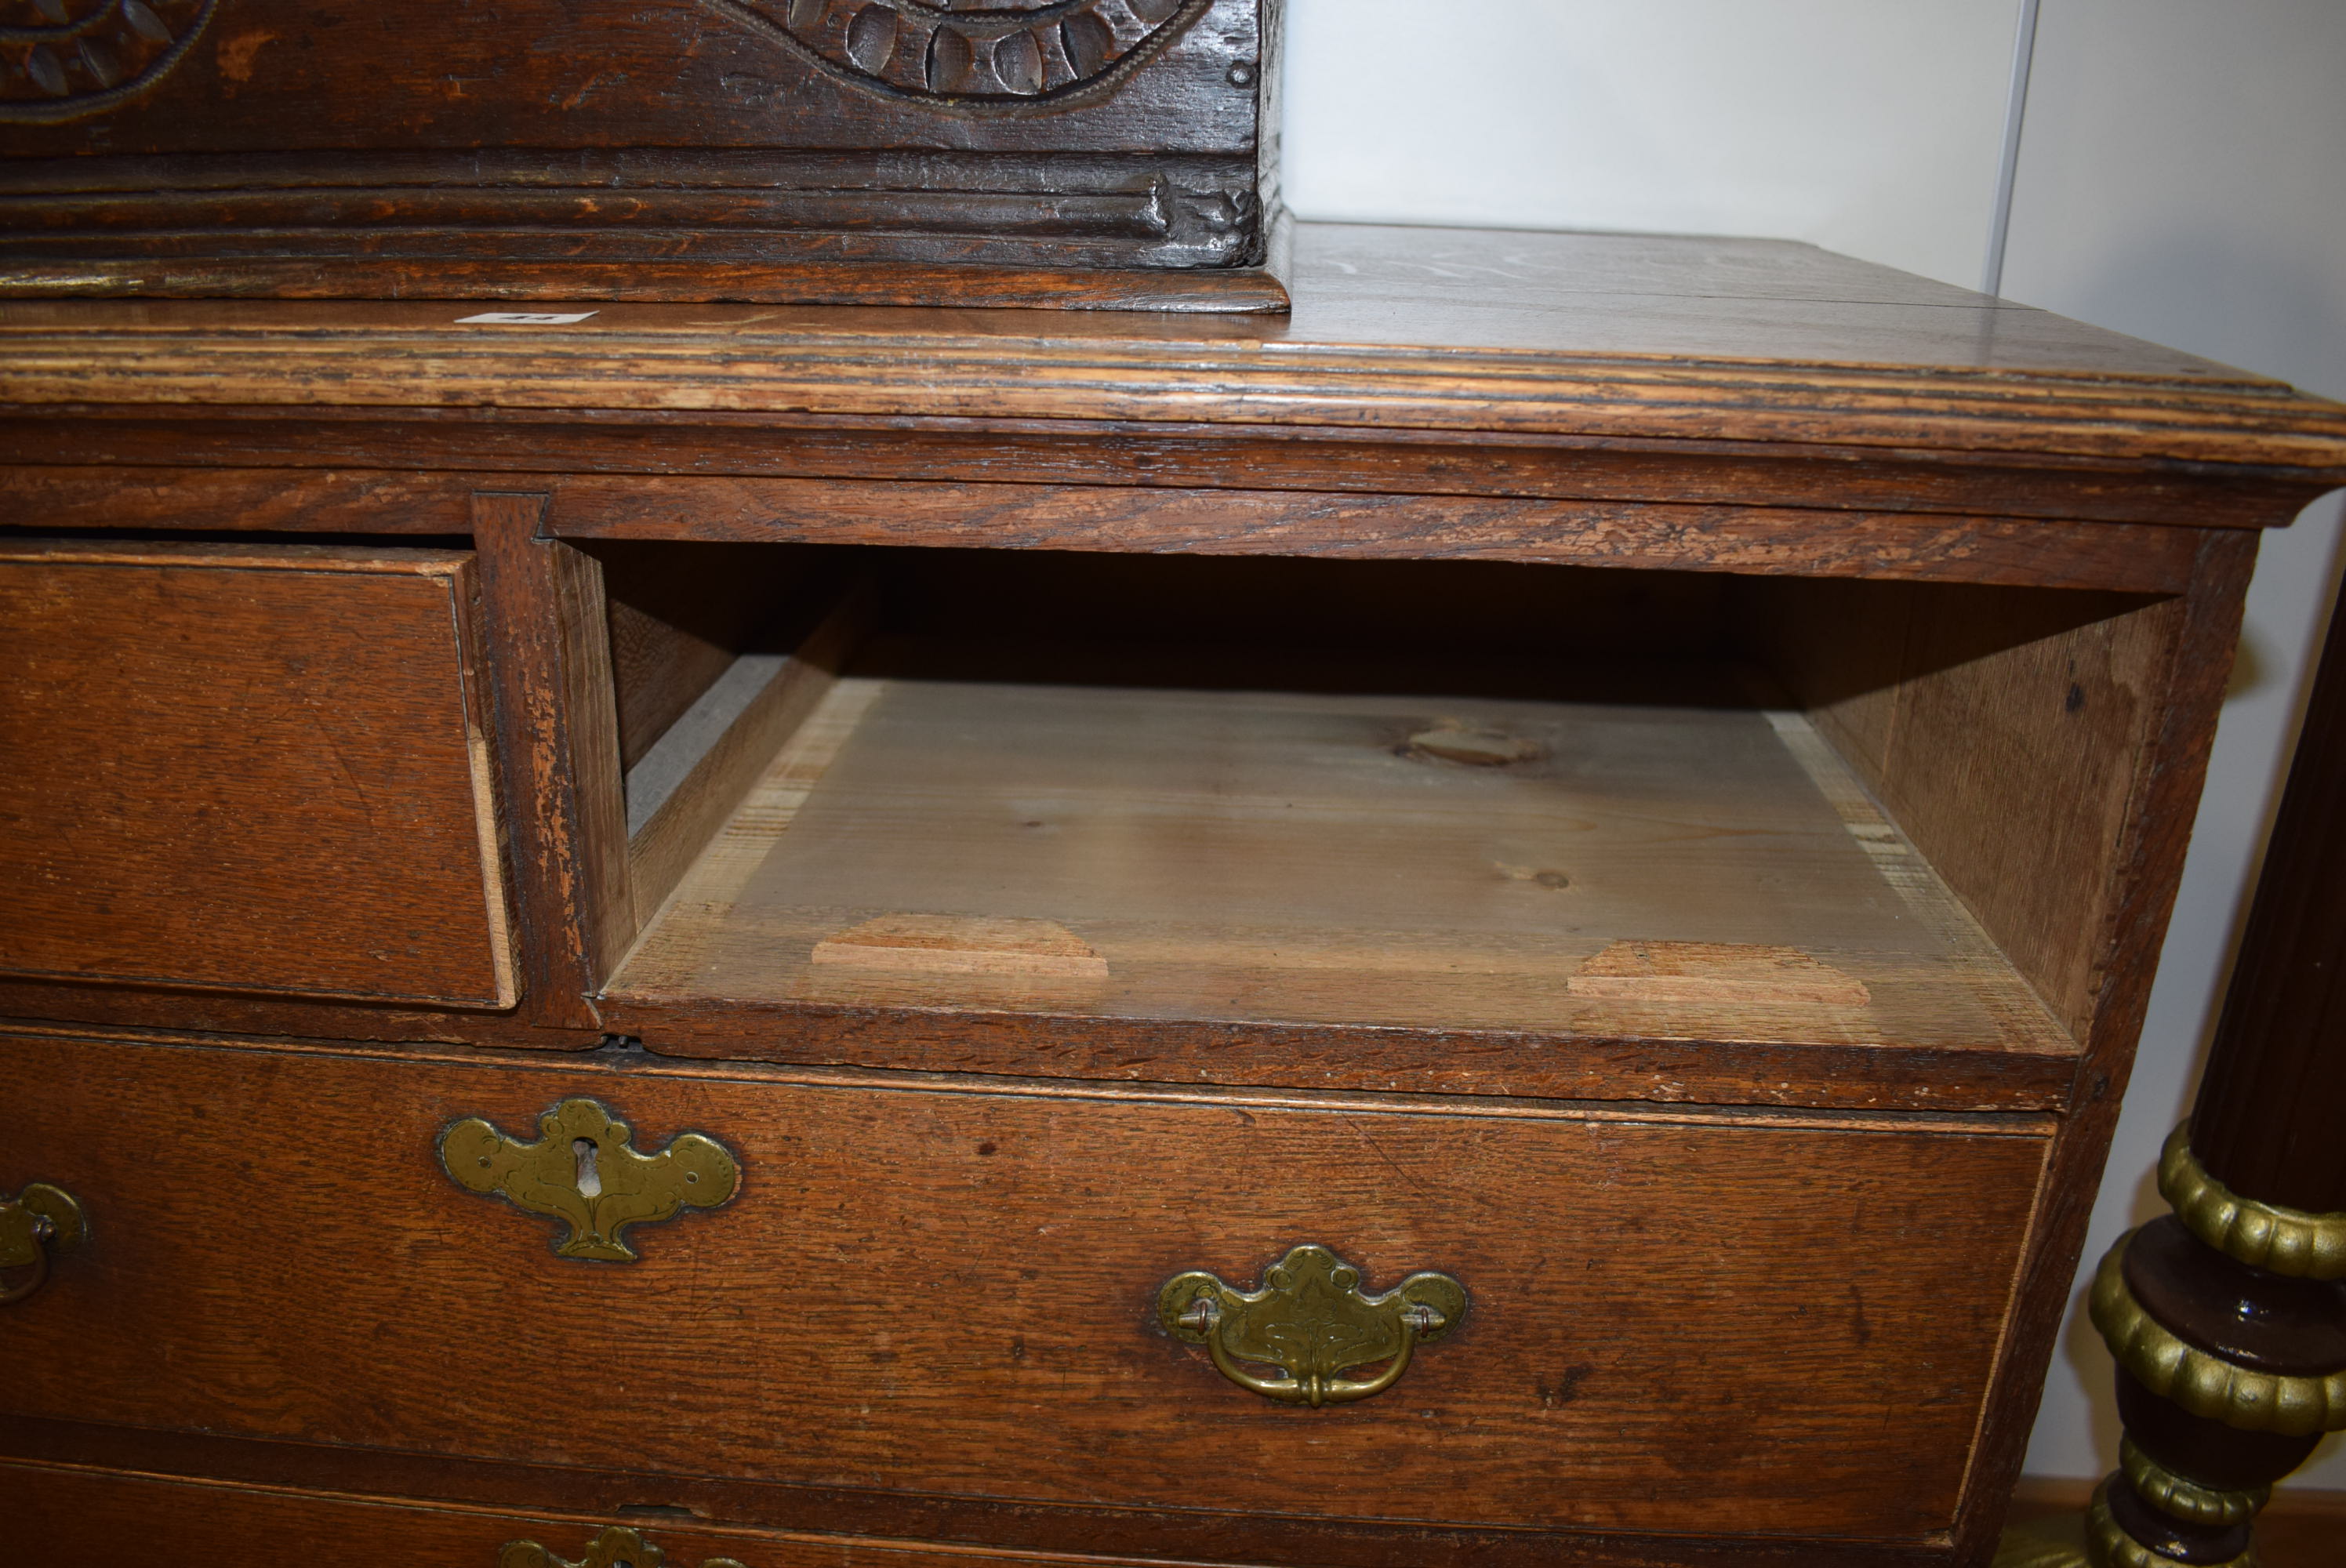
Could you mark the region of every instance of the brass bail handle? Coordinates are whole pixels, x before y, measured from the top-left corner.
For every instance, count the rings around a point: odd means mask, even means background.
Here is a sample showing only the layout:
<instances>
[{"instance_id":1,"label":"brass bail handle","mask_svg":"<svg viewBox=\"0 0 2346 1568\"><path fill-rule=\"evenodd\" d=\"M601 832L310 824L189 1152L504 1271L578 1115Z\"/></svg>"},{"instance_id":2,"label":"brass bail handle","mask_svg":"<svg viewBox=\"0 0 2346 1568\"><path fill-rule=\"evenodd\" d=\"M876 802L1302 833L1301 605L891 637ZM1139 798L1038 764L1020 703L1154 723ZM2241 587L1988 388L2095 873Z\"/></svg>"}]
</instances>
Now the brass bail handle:
<instances>
[{"instance_id":1,"label":"brass bail handle","mask_svg":"<svg viewBox=\"0 0 2346 1568\"><path fill-rule=\"evenodd\" d=\"M80 1206L66 1191L49 1183L31 1183L15 1199L0 1199L0 1270L31 1270L29 1276L14 1285L0 1284L0 1306L13 1304L35 1294L47 1280L52 1256L76 1249L85 1238L86 1227Z\"/></svg>"},{"instance_id":2,"label":"brass bail handle","mask_svg":"<svg viewBox=\"0 0 2346 1568\"><path fill-rule=\"evenodd\" d=\"M1387 1293L1372 1296L1362 1290L1362 1271L1323 1247L1297 1247L1266 1270L1261 1288L1240 1292L1209 1272L1187 1272L1168 1282L1158 1294L1160 1322L1175 1338L1205 1347L1215 1368L1230 1382L1270 1400L1315 1409L1368 1399L1393 1386L1409 1368L1418 1348L1447 1334L1465 1314L1468 1299L1464 1288L1449 1276L1430 1272L1413 1275ZM1347 1378L1344 1372L1382 1362L1382 1369L1365 1379ZM1250 1370L1249 1365L1279 1369L1283 1377Z\"/></svg>"}]
</instances>

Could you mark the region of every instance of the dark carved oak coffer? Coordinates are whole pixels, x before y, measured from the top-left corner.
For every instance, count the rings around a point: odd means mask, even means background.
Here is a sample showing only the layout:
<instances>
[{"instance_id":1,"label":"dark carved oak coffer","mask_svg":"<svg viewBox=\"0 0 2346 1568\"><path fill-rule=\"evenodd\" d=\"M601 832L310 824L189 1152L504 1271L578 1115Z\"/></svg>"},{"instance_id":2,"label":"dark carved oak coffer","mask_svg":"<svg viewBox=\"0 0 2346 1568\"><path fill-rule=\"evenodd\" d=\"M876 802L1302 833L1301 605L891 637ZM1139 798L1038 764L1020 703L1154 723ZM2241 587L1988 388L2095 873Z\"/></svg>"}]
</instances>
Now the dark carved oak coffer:
<instances>
[{"instance_id":1,"label":"dark carved oak coffer","mask_svg":"<svg viewBox=\"0 0 2346 1568\"><path fill-rule=\"evenodd\" d=\"M1279 0L10 0L0 5L0 293L402 297L1059 305L1257 311L1287 308L1277 273L1276 56Z\"/></svg>"}]
</instances>

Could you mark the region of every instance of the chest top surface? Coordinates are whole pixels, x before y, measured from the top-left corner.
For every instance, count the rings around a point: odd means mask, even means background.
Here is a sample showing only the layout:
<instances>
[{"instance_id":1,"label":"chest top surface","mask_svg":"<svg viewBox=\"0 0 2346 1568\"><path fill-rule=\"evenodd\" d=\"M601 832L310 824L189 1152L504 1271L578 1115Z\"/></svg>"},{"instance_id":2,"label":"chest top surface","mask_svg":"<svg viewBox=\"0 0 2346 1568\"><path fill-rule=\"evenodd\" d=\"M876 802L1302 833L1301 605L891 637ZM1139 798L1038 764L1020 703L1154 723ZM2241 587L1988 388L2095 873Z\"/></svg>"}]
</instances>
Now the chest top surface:
<instances>
[{"instance_id":1,"label":"chest top surface","mask_svg":"<svg viewBox=\"0 0 2346 1568\"><path fill-rule=\"evenodd\" d=\"M0 401L15 405L151 404L653 411L1211 423L1844 444L2082 456L2128 463L2247 465L2346 481L2346 409L2244 372L2035 310L1789 241L1303 224L1299 226L1292 316L607 302L515 307L561 320L517 323L468 319L504 313L480 302L21 300L0 304Z\"/></svg>"}]
</instances>

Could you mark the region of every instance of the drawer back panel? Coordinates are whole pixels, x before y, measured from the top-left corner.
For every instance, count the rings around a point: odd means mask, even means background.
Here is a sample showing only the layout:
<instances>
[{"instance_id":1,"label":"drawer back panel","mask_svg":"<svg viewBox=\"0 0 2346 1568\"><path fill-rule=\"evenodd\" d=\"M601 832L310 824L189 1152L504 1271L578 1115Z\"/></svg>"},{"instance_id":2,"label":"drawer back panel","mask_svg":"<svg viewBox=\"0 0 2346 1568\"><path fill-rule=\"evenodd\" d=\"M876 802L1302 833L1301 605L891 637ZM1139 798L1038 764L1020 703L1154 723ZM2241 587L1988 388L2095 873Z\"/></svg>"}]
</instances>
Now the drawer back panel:
<instances>
[{"instance_id":1,"label":"drawer back panel","mask_svg":"<svg viewBox=\"0 0 2346 1568\"><path fill-rule=\"evenodd\" d=\"M1503 1106L1462 1112L1423 1102L1300 1103L978 1086L964 1090L659 1067L629 1052L546 1068L472 1059L15 1040L4 1041L22 1089L0 1107L1 1180L57 1182L82 1199L91 1238L8 1317L5 1412L546 1463L983 1498L1521 1527L1922 1539L1948 1526L1992 1371L2046 1145L2029 1122L1923 1125ZM1382 1292L1420 1269L1453 1275L1471 1298L1463 1319L1378 1396L1315 1411L1243 1390L1158 1324L1159 1287L1196 1268L1247 1289L1300 1244L1331 1248ZM458 1186L438 1162L443 1130L471 1116L534 1140L543 1114L571 1095L599 1099L648 1153L691 1131L724 1144L741 1173L729 1203L628 1231L637 1263L557 1257L558 1224Z\"/></svg>"},{"instance_id":2,"label":"drawer back panel","mask_svg":"<svg viewBox=\"0 0 2346 1568\"><path fill-rule=\"evenodd\" d=\"M0 973L476 1006L511 1006L515 989L488 759L469 666L470 565L466 553L325 546L240 547L182 545L0 547Z\"/></svg>"}]
</instances>

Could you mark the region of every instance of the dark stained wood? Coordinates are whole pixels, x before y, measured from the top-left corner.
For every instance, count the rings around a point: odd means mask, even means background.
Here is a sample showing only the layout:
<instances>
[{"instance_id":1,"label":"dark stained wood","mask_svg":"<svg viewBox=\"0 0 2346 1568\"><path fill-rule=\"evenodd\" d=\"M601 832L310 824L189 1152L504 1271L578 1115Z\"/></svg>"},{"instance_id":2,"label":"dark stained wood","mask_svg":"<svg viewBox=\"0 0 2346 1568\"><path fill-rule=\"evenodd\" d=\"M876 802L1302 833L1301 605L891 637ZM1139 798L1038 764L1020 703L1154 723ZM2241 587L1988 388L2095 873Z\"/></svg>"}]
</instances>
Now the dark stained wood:
<instances>
[{"instance_id":1,"label":"dark stained wood","mask_svg":"<svg viewBox=\"0 0 2346 1568\"><path fill-rule=\"evenodd\" d=\"M216 546L182 543L96 546L0 545L0 654L8 696L0 708L0 879L8 889L0 927L0 972L72 983L105 981L495 1008L514 1003L515 980L482 679L473 642L472 564L464 553L313 546Z\"/></svg>"},{"instance_id":2,"label":"dark stained wood","mask_svg":"<svg viewBox=\"0 0 2346 1568\"><path fill-rule=\"evenodd\" d=\"M2112 1519L2126 1534L2167 1560L2199 1564L2233 1563L2252 1551L2253 1534L2250 1522L2214 1523L2181 1521L2154 1507L2122 1476L2108 1486L2103 1502Z\"/></svg>"},{"instance_id":3,"label":"dark stained wood","mask_svg":"<svg viewBox=\"0 0 2346 1568\"><path fill-rule=\"evenodd\" d=\"M134 406L55 408L18 405L0 410L0 459L21 466L0 470L0 492L44 507L70 507L71 526L126 526L104 488L110 483L142 504L185 506L212 528L240 525L227 489L209 496L190 455L219 466L352 471L336 485L408 482L416 469L448 471L450 486L496 487L469 474L543 473L557 443L568 473L1311 491L1349 495L1443 494L2037 518L2051 523L2143 521L2203 528L2284 524L2327 487L2320 478L2063 456L1897 452L1829 444L1408 431L1362 433L1307 426L597 410L234 408L160 413ZM404 527L379 510L369 526ZM240 476L245 483L280 484L272 474ZM2048 535L2074 539L2084 531L2056 527Z\"/></svg>"},{"instance_id":4,"label":"dark stained wood","mask_svg":"<svg viewBox=\"0 0 2346 1568\"><path fill-rule=\"evenodd\" d=\"M1118 268L1105 246L1075 252L1057 265L1023 267L994 262L927 264L871 255L869 247L822 245L838 255L789 263L773 260L776 234L761 232L750 245L721 246L671 228L600 249L616 253L690 246L705 259L683 263L658 258L583 260L528 243L537 237L505 229L468 244L443 242L441 255L401 253L345 232L311 231L313 259L290 260L264 253L223 260L170 253L154 239L101 247L78 235L68 244L81 254L58 262L46 258L66 247L0 237L0 294L26 297L209 299L362 300L436 297L475 301L474 308L558 311L576 301L701 301L836 306L1137 311L1212 314L1282 314L1291 307L1279 268L1269 266L1181 270ZM137 257L90 256L100 249L138 250ZM216 241L169 247L180 250L219 249Z\"/></svg>"},{"instance_id":5,"label":"dark stained wood","mask_svg":"<svg viewBox=\"0 0 2346 1568\"><path fill-rule=\"evenodd\" d=\"M528 1016L555 1028L597 1027L590 995L635 935L625 851L626 836L607 616L597 562L538 531L546 499L528 494L480 493L473 499L472 518L481 575L483 621L497 652L493 665L501 754L508 775Z\"/></svg>"},{"instance_id":6,"label":"dark stained wood","mask_svg":"<svg viewBox=\"0 0 2346 1568\"><path fill-rule=\"evenodd\" d=\"M2178 591L2187 585L2191 536L2152 526L2104 524L2062 530L2031 520L1938 516L1921 522L1876 514L1712 506L1355 495L1285 492L790 480L627 479L558 481L551 494L548 528L562 536L801 541L841 544L939 545L1542 562L1645 569L2041 584L2053 575L2115 588Z\"/></svg>"},{"instance_id":7,"label":"dark stained wood","mask_svg":"<svg viewBox=\"0 0 2346 1568\"><path fill-rule=\"evenodd\" d=\"M2126 1429L2146 1451L2176 1471L2217 1488L2243 1491L2273 1484L2304 1463L2324 1440L2321 1432L2290 1435L2269 1431L2247 1431L2189 1412L2151 1390L2122 1366L2114 1371L2116 1408Z\"/></svg>"},{"instance_id":8,"label":"dark stained wood","mask_svg":"<svg viewBox=\"0 0 2346 1568\"><path fill-rule=\"evenodd\" d=\"M1965 1506L1955 1541L1960 1553L1985 1555L1992 1550L2004 1507L2018 1477L2045 1375L2075 1279L2098 1177L2105 1165L2173 904L2239 634L2247 582L2254 564L2255 538L2211 535L2202 542L2195 590L2181 602L2181 618L2169 647L2162 701L2149 742L2116 871L2119 891L2093 1023L2086 1034L2072 1107L2054 1142L2045 1200L2031 1226L2020 1300L2004 1352L2005 1374L1982 1423L1981 1461L1967 1477Z\"/></svg>"},{"instance_id":9,"label":"dark stained wood","mask_svg":"<svg viewBox=\"0 0 2346 1568\"><path fill-rule=\"evenodd\" d=\"M2243 1196L2316 1213L2346 1212L2346 1143L2337 1134L2346 1120L2346 1054L2337 1048L2346 1026L2346 989L2339 980L2346 948L2346 617L2333 616L2232 979L2192 1118L2191 1145L2213 1176Z\"/></svg>"},{"instance_id":10,"label":"dark stained wood","mask_svg":"<svg viewBox=\"0 0 2346 1568\"><path fill-rule=\"evenodd\" d=\"M2075 1064L2062 1054L1700 1037L1426 1029L1381 1031L1342 1026L1192 1021L1114 1020L956 1007L923 1016L908 1009L663 998L650 1001L619 993L601 1000L602 1017L611 1030L646 1039L660 1053L685 1057L900 1067L914 1070L1179 1083L1646 1101L1668 1105L1747 1105L1912 1111L2055 1112L2069 1105Z\"/></svg>"},{"instance_id":11,"label":"dark stained wood","mask_svg":"<svg viewBox=\"0 0 2346 1568\"><path fill-rule=\"evenodd\" d=\"M2236 1366L2284 1374L2321 1377L2346 1366L2346 1280L2286 1278L2235 1261L2202 1243L2171 1213L2139 1227L2127 1244L2121 1268L2130 1292L2146 1311L2181 1338Z\"/></svg>"},{"instance_id":12,"label":"dark stained wood","mask_svg":"<svg viewBox=\"0 0 2346 1568\"><path fill-rule=\"evenodd\" d=\"M11 1072L44 1091L0 1107L11 1156L76 1192L104 1227L43 1292L11 1309L17 1369L0 1397L11 1414L554 1463L987 1497L1578 1531L1803 1533L1923 1546L1950 1523L2046 1146L2034 1120L1897 1121L1413 1101L1343 1107L1147 1092L899 1091L657 1064L626 1051L564 1068L415 1053L214 1051L16 1037L5 1044ZM1305 1235L1342 1249L1379 1282L1424 1266L1452 1270L1474 1296L1470 1319L1413 1368L1400 1397L1310 1413L1234 1389L1150 1319L1156 1287L1186 1267L1249 1277ZM519 1131L567 1095L597 1095L629 1121L639 1147L698 1128L738 1152L745 1179L731 1205L636 1232L641 1263L598 1268L553 1257L547 1223L457 1188L434 1164L439 1130L469 1115ZM253 1230L192 1223L208 1194L267 1191L273 1224ZM553 1420L582 1367L627 1369L594 1381L594 1420ZM1569 1195L1570 1227L1522 1225L1532 1194ZM303 1179L323 1148L366 1149L330 1184ZM141 1348L140 1379L104 1376L129 1344ZM283 1237L363 1236L357 1246L286 1247ZM1933 1246L1919 1253L1902 1241L1927 1214ZM1166 1431L1188 1434L1179 1466L1163 1463ZM283 1353L283 1323L303 1324L300 1356ZM159 1157L176 1175L167 1190L145 1177Z\"/></svg>"},{"instance_id":13,"label":"dark stained wood","mask_svg":"<svg viewBox=\"0 0 2346 1568\"><path fill-rule=\"evenodd\" d=\"M616 304L570 327L459 326L463 308L443 303L29 301L0 307L0 383L9 402L667 409L944 417L1087 418L1778 442L2258 465L2329 478L2346 473L2346 410L2263 379L2055 318L1792 246L1768 242L1301 226L1294 317Z\"/></svg>"},{"instance_id":14,"label":"dark stained wood","mask_svg":"<svg viewBox=\"0 0 2346 1568\"><path fill-rule=\"evenodd\" d=\"M567 538L831 543L1532 561L1649 569L1996 582L2153 592L2180 592L2196 546L2194 533L2147 525L2059 524L2027 518L1665 504L1086 484L1077 485L628 476L547 476L548 532ZM178 527L432 533L459 531L469 488L496 484L493 475L172 471L0 469L0 516L46 527ZM622 580L612 597L623 738L660 725L631 718L635 702L669 708L637 677L656 671L681 694L696 672L712 677L729 634L711 626L703 664L678 659L670 637L634 614Z\"/></svg>"},{"instance_id":15,"label":"dark stained wood","mask_svg":"<svg viewBox=\"0 0 2346 1568\"><path fill-rule=\"evenodd\" d=\"M157 0L128 18L103 16L81 47L34 44L0 87L0 119L10 130L0 225L0 289L54 293L552 299L800 300L1279 311L1278 0L1088 0L989 16L892 0L706 0L699 5L515 0L483 25L450 30L430 0L358 5L245 0L226 18L198 0ZM418 35L437 40L427 62L405 46Z\"/></svg>"},{"instance_id":16,"label":"dark stained wood","mask_svg":"<svg viewBox=\"0 0 2346 1568\"><path fill-rule=\"evenodd\" d=\"M393 1499L299 1492L278 1487L107 1474L73 1466L0 1463L0 1498L21 1547L53 1561L99 1563L161 1549L224 1562L251 1557L328 1560L354 1552L418 1563L493 1566L509 1542L535 1541L565 1563L581 1559L604 1530L617 1523L635 1530L677 1568L719 1557L756 1568L1044 1568L1045 1563L1127 1568L1139 1559L1095 1556L1044 1558L841 1536L778 1535L642 1512L592 1514L415 1504Z\"/></svg>"},{"instance_id":17,"label":"dark stained wood","mask_svg":"<svg viewBox=\"0 0 2346 1568\"><path fill-rule=\"evenodd\" d=\"M462 481L420 473L252 470L227 473L199 469L149 470L110 468L97 471L21 466L0 471L0 519L6 526L50 531L171 528L210 531L459 535L470 533L469 489Z\"/></svg>"},{"instance_id":18,"label":"dark stained wood","mask_svg":"<svg viewBox=\"0 0 2346 1568\"><path fill-rule=\"evenodd\" d=\"M1534 1568L1555 1561L1548 1536L1334 1522L1299 1522L1188 1511L1157 1513L964 1502L885 1492L827 1492L661 1477L649 1494L688 1502L644 1505L648 1478L440 1461L371 1450L333 1450L0 1420L0 1451L34 1462L0 1465L0 1500L26 1493L67 1516L58 1534L20 1526L20 1539L68 1558L101 1559L125 1540L193 1539L177 1527L189 1512L241 1528L230 1542L297 1540L315 1532L321 1555L346 1551L350 1540L394 1541L403 1527L434 1548L454 1532L465 1555L431 1560L469 1563L487 1521L511 1521L505 1529L592 1528L626 1519L687 1568L697 1543L718 1541L750 1568L1079 1568L1148 1563L1311 1564L1313 1568L1407 1568L1432 1562L1471 1562L1482 1568ZM1575 1535L1572 1560L1598 1568L1927 1568L1950 1562L1943 1547L1749 1540L1724 1544L1680 1537ZM779 1519L764 1525L737 1523L776 1507L793 1515L820 1511L826 1523ZM1120 1538L1146 1541L1144 1559L1110 1554L1092 1543ZM421 1494L460 1501L473 1494L482 1506L444 1510L410 1500ZM129 1476L92 1473L91 1465L144 1473Z\"/></svg>"},{"instance_id":19,"label":"dark stained wood","mask_svg":"<svg viewBox=\"0 0 2346 1568\"><path fill-rule=\"evenodd\" d=\"M592 1048L602 1041L601 1025L591 1018L566 1029L532 1021L515 1012L488 1012L474 1009L437 1011L344 1001L309 1001L129 983L82 984L0 977L0 1019L68 1021L131 1032L148 1029L212 1032L230 1036L299 1037L317 1036L384 1042L430 1042L567 1050Z\"/></svg>"}]
</instances>

